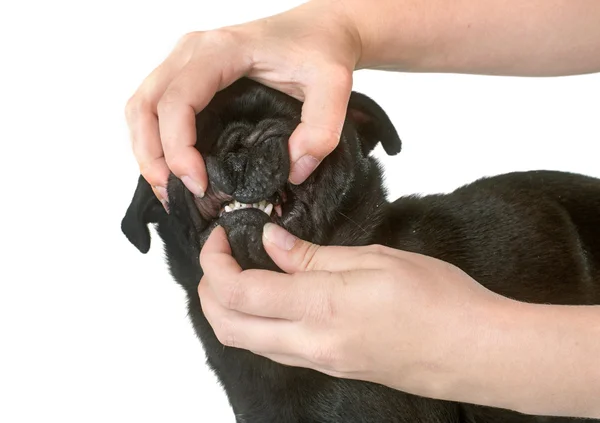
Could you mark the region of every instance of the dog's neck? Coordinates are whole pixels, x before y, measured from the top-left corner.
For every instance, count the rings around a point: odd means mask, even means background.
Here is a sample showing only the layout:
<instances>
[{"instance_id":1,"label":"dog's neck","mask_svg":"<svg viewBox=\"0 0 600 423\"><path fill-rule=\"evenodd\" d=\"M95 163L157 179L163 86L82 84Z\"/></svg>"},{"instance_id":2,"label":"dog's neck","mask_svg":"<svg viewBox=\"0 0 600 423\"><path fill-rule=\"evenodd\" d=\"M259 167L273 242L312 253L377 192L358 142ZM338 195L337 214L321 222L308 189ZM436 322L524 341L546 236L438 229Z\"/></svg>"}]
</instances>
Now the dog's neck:
<instances>
[{"instance_id":1,"label":"dog's neck","mask_svg":"<svg viewBox=\"0 0 600 423\"><path fill-rule=\"evenodd\" d=\"M341 207L337 212L337 218L333 230L327 243L331 245L362 246L373 243L380 238L381 229L384 225L388 206L387 193L383 185L383 172L377 160L373 158L368 158L369 163L368 171L356 178L351 194L346 197Z\"/></svg>"}]
</instances>

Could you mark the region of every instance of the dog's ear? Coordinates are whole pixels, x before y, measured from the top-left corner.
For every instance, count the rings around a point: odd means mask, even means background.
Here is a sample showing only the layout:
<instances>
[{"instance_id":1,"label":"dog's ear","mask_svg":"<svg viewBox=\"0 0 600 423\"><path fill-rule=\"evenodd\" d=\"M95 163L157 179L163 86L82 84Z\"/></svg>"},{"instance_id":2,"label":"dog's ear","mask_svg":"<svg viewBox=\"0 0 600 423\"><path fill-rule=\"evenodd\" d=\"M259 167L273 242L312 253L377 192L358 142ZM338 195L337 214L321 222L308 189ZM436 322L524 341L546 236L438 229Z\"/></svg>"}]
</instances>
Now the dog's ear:
<instances>
[{"instance_id":1,"label":"dog's ear","mask_svg":"<svg viewBox=\"0 0 600 423\"><path fill-rule=\"evenodd\" d=\"M347 112L347 118L354 124L361 139L362 152L367 156L380 141L387 155L394 155L400 152L401 148L401 141L397 132L391 121L385 112L376 102L365 95L353 91L350 97Z\"/></svg>"},{"instance_id":2,"label":"dog's ear","mask_svg":"<svg viewBox=\"0 0 600 423\"><path fill-rule=\"evenodd\" d=\"M158 222L159 218L167 214L160 202L156 197L147 181L140 174L136 189L130 204L121 223L121 229L127 238L138 250L144 254L148 252L150 247L150 234L148 224Z\"/></svg>"}]
</instances>

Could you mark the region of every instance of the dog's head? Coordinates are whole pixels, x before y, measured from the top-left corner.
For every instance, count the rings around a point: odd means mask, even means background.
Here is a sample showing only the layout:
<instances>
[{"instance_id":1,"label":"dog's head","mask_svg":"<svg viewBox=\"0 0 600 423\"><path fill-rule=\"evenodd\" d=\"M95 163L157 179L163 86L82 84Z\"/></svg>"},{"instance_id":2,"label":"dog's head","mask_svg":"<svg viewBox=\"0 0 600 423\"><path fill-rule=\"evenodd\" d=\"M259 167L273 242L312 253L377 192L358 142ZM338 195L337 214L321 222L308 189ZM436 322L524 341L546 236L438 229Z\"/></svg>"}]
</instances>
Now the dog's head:
<instances>
[{"instance_id":1,"label":"dog's head","mask_svg":"<svg viewBox=\"0 0 600 423\"><path fill-rule=\"evenodd\" d=\"M247 79L242 79L217 94L206 108L196 116L197 148L205 159L210 184L204 198L198 198L188 191L180 180L172 174L167 186L170 214L166 213L145 180L140 176L135 194L122 222L122 230L131 242L143 253L148 252L150 244L149 223L158 223L158 232L163 239L170 260L183 255L197 265L199 251L216 224L225 228L234 256L243 268L276 268L262 247L262 229L266 222L274 222L301 238L320 244L327 244L341 224L351 222L353 226L339 243L356 244L365 231L363 223L372 220L385 199L377 162L367 156L380 141L387 154L394 155L400 151L401 142L393 125L386 114L374 101L359 93L352 92L339 145L302 185L288 184L290 165L288 147L289 137L300 121L302 103L288 96Z\"/></svg>"}]
</instances>

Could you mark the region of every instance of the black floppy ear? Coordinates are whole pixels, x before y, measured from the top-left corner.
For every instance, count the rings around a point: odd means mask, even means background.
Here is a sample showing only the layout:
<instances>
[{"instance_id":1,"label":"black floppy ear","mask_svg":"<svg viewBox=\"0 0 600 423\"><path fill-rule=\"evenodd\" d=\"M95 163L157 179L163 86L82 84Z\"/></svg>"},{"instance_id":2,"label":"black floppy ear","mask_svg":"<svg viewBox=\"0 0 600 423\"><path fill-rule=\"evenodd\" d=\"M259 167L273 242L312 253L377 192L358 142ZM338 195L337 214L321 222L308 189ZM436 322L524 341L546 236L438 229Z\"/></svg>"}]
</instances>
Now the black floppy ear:
<instances>
[{"instance_id":1,"label":"black floppy ear","mask_svg":"<svg viewBox=\"0 0 600 423\"><path fill-rule=\"evenodd\" d=\"M148 224L158 222L159 218L167 214L160 202L156 197L147 181L140 175L138 179L138 183L131 202L121 223L121 230L132 244L143 254L148 253L150 246L150 234Z\"/></svg>"},{"instance_id":2,"label":"black floppy ear","mask_svg":"<svg viewBox=\"0 0 600 423\"><path fill-rule=\"evenodd\" d=\"M347 113L347 117L355 126L359 135L363 152L366 157L375 147L380 142L388 155L394 155L400 152L401 148L401 141L397 132L391 121L385 112L376 102L365 95L353 91L350 96Z\"/></svg>"}]
</instances>

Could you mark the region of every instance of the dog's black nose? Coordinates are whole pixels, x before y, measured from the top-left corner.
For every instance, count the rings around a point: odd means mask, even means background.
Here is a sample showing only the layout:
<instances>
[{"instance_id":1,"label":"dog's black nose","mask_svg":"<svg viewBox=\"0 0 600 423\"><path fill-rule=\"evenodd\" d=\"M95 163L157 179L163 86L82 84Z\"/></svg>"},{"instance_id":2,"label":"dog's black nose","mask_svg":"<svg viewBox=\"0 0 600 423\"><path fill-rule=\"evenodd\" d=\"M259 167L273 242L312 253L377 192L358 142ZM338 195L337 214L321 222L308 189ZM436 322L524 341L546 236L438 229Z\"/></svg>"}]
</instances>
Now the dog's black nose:
<instances>
[{"instance_id":1,"label":"dog's black nose","mask_svg":"<svg viewBox=\"0 0 600 423\"><path fill-rule=\"evenodd\" d=\"M205 158L209 181L215 189L232 196L238 201L246 203L253 203L270 197L286 184L290 168L288 148L289 131L274 131L270 130L267 136L262 137L255 134L249 135L258 140L250 145L240 142L233 145L226 151L219 149L217 155L209 155Z\"/></svg>"}]
</instances>

